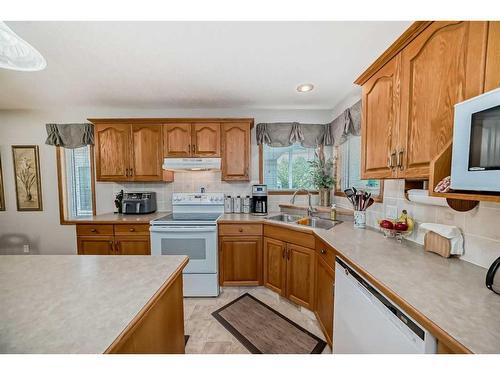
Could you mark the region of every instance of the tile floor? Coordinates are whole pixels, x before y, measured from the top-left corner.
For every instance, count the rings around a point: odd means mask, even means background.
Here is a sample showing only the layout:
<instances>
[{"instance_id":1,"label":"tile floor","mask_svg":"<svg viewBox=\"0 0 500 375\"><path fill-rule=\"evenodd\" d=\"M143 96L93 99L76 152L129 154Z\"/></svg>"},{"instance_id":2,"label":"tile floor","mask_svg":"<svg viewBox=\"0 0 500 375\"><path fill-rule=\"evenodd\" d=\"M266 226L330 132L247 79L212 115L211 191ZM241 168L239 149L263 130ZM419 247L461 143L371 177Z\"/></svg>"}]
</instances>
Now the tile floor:
<instances>
[{"instance_id":1,"label":"tile floor","mask_svg":"<svg viewBox=\"0 0 500 375\"><path fill-rule=\"evenodd\" d=\"M249 354L248 350L211 315L211 313L247 292L287 317L320 338L326 341L313 313L290 302L267 288L261 287L231 287L222 289L220 296L216 298L184 298L185 334L191 336L186 346L186 354ZM327 345L323 353L332 353Z\"/></svg>"}]
</instances>

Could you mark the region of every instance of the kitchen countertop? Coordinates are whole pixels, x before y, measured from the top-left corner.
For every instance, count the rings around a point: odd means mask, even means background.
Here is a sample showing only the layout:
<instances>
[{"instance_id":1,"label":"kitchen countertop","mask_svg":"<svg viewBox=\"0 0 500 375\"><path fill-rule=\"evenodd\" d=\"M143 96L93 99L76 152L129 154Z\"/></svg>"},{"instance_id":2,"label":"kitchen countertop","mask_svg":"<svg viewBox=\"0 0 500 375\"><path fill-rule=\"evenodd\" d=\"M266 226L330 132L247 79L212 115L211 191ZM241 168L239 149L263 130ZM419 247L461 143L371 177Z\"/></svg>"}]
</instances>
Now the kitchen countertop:
<instances>
[{"instance_id":1,"label":"kitchen countertop","mask_svg":"<svg viewBox=\"0 0 500 375\"><path fill-rule=\"evenodd\" d=\"M66 220L76 224L149 224L150 221L159 218L168 214L170 212L154 212L156 213L144 214L122 214L110 213L100 214L92 216L88 216L71 218L71 217Z\"/></svg>"},{"instance_id":2,"label":"kitchen countertop","mask_svg":"<svg viewBox=\"0 0 500 375\"><path fill-rule=\"evenodd\" d=\"M354 229L351 222L345 222L329 230L313 229L295 224L288 224L267 220L263 217L254 216L246 214L225 214L219 218L219 223L262 223L292 227L315 234L338 251L339 255L354 264L402 299L457 341L474 353L500 353L500 296L493 293L485 287L486 269L455 258L445 259L433 253L424 252L422 246L406 240L401 244L392 239L387 239L379 232L373 229Z\"/></svg>"},{"instance_id":3,"label":"kitchen countertop","mask_svg":"<svg viewBox=\"0 0 500 375\"><path fill-rule=\"evenodd\" d=\"M0 353L103 353L162 286L170 281L180 272L187 262L187 256L166 256L160 257L138 256L122 256L32 255L4 255L0 260Z\"/></svg>"}]
</instances>

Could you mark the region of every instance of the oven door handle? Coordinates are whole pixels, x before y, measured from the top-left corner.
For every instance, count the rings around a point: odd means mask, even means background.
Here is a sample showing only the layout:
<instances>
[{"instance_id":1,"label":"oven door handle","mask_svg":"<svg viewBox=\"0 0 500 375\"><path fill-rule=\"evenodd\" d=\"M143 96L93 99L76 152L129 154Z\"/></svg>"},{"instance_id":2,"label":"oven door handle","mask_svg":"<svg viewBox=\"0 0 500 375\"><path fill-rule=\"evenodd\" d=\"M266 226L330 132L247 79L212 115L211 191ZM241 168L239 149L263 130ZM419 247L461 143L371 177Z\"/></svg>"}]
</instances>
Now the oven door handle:
<instances>
[{"instance_id":1,"label":"oven door handle","mask_svg":"<svg viewBox=\"0 0 500 375\"><path fill-rule=\"evenodd\" d=\"M178 232L176 233L185 232L215 232L217 228L216 226L151 226L150 228L150 232L160 233L173 232Z\"/></svg>"}]
</instances>

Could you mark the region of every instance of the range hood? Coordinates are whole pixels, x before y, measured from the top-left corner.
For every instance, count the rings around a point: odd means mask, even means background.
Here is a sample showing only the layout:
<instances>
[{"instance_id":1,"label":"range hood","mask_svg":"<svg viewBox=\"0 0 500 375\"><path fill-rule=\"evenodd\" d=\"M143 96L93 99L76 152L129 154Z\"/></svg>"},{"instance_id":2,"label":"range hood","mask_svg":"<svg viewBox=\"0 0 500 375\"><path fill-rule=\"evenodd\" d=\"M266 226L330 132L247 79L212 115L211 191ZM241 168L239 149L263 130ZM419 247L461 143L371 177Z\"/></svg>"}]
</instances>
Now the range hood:
<instances>
[{"instance_id":1,"label":"range hood","mask_svg":"<svg viewBox=\"0 0 500 375\"><path fill-rule=\"evenodd\" d=\"M180 171L185 170L192 171L221 170L221 158L165 158L162 168L165 170L176 171Z\"/></svg>"}]
</instances>

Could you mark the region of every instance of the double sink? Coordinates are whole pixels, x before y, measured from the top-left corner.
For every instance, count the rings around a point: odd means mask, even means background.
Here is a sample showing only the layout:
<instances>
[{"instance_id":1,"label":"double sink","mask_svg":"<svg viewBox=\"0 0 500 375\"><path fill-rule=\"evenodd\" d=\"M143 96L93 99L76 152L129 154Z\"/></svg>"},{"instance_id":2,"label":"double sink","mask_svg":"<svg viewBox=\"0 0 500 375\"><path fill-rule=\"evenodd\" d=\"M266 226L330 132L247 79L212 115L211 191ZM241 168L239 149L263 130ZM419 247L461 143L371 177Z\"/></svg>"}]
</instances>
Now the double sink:
<instances>
[{"instance_id":1,"label":"double sink","mask_svg":"<svg viewBox=\"0 0 500 375\"><path fill-rule=\"evenodd\" d=\"M278 215L267 217L268 220L279 221L279 222L296 224L313 228L319 228L327 230L330 229L339 224L343 221L334 220L336 221L321 218L317 217L306 216L306 217L299 215L294 215L282 213Z\"/></svg>"}]
</instances>

